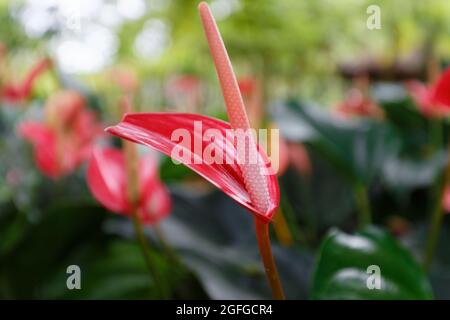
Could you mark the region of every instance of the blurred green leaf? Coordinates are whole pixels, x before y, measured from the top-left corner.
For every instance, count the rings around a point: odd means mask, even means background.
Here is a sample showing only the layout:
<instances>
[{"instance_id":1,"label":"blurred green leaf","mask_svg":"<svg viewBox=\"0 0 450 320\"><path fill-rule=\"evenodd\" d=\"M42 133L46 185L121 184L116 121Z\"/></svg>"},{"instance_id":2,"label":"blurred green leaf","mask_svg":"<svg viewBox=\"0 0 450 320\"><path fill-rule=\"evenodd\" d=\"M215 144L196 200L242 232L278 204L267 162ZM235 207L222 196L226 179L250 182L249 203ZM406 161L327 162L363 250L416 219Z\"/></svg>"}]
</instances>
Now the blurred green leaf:
<instances>
[{"instance_id":1,"label":"blurred green leaf","mask_svg":"<svg viewBox=\"0 0 450 320\"><path fill-rule=\"evenodd\" d=\"M0 266L0 286L7 295L17 298L30 298L34 297L40 285L54 272L59 268L64 260L73 250L87 242L101 239L100 225L105 216L105 209L94 205L85 205L79 204L75 206L67 203L53 206L46 211L41 220L29 226L25 235L7 254L1 257Z\"/></svg>"},{"instance_id":2,"label":"blurred green leaf","mask_svg":"<svg viewBox=\"0 0 450 320\"><path fill-rule=\"evenodd\" d=\"M290 124L278 120L278 124L287 139L308 144L334 165L337 170L353 183L361 183L368 184L380 171L383 161L388 155L397 152L400 142L392 129L387 125L379 121L368 119L361 119L349 120L340 118L315 105L291 100L277 106L275 117L286 112L290 115L282 117L282 119L290 118Z\"/></svg>"},{"instance_id":3,"label":"blurred green leaf","mask_svg":"<svg viewBox=\"0 0 450 320\"><path fill-rule=\"evenodd\" d=\"M157 298L154 293L152 281L149 275L140 249L136 242L131 240L125 241L119 239L115 239L102 245L94 244L81 247L70 255L60 269L56 270L41 288L41 296L46 298L55 299L139 299ZM79 266L81 270L81 290L68 290L66 286L66 282L68 275L66 272L66 267L73 264Z\"/></svg>"},{"instance_id":4,"label":"blurred green leaf","mask_svg":"<svg viewBox=\"0 0 450 320\"><path fill-rule=\"evenodd\" d=\"M346 234L336 230L330 232L324 240L318 255L312 285L312 298L317 299L432 299L433 295L430 283L422 270L408 251L401 246L387 233L374 227L368 227L364 231L351 235ZM380 267L381 289L368 289L367 281L371 275L367 270L372 265Z\"/></svg>"},{"instance_id":5,"label":"blurred green leaf","mask_svg":"<svg viewBox=\"0 0 450 320\"><path fill-rule=\"evenodd\" d=\"M301 228L301 233L309 232L316 237L326 231L333 226L343 228L351 226L355 206L351 188L333 167L330 163L321 158L314 150L310 150L309 155L312 166L312 171L310 175L304 175L300 174L291 168L279 179L282 190L287 196L288 204L285 204L282 200L282 206L287 205L291 206Z\"/></svg>"}]
</instances>

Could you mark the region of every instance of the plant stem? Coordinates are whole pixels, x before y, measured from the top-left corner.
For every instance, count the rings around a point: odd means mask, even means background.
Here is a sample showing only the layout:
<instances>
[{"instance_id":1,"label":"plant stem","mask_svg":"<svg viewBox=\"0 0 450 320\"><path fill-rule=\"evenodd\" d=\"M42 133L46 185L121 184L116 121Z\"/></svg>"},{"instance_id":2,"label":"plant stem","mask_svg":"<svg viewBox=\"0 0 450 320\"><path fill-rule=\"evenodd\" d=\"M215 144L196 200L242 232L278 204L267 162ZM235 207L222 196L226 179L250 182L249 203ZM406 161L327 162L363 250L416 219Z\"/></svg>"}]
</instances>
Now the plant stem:
<instances>
[{"instance_id":1,"label":"plant stem","mask_svg":"<svg viewBox=\"0 0 450 320\"><path fill-rule=\"evenodd\" d=\"M163 299L167 297L165 287L161 282L161 278L153 260L150 254L150 248L145 237L142 225L139 217L138 210L139 191L138 187L139 183L138 172L138 156L136 147L132 142L124 141L125 162L127 177L127 184L128 198L132 207L132 217L137 239L144 257L146 265L156 289L157 295Z\"/></svg>"},{"instance_id":2,"label":"plant stem","mask_svg":"<svg viewBox=\"0 0 450 320\"><path fill-rule=\"evenodd\" d=\"M424 255L423 266L424 270L428 271L431 265L436 247L439 238L440 232L441 227L443 219L443 213L441 201L443 192L443 188L441 186L440 190L441 189L435 202L434 210L432 212L431 221L429 229L428 234Z\"/></svg>"},{"instance_id":3,"label":"plant stem","mask_svg":"<svg viewBox=\"0 0 450 320\"><path fill-rule=\"evenodd\" d=\"M163 299L167 298L167 292L165 287L160 280L161 278L153 260L150 254L150 250L151 251L144 234L143 228L136 211L133 215L133 223L137 238L140 245L141 251L142 251L147 268L151 276L152 281L157 291L157 295Z\"/></svg>"},{"instance_id":4,"label":"plant stem","mask_svg":"<svg viewBox=\"0 0 450 320\"><path fill-rule=\"evenodd\" d=\"M370 203L369 201L367 189L363 184L360 183L355 185L354 190L356 202L358 209L359 216L359 220L358 222L359 228L362 228L371 223L371 218Z\"/></svg>"},{"instance_id":5,"label":"plant stem","mask_svg":"<svg viewBox=\"0 0 450 320\"><path fill-rule=\"evenodd\" d=\"M442 200L444 193L446 185L450 180L450 144L447 152L447 163L443 178L439 179L436 185L435 192L434 206L431 215L431 220L426 244L424 254L423 262L423 266L424 270L428 271L431 265L439 238L441 228L443 220L444 215L444 211L442 207Z\"/></svg>"},{"instance_id":6,"label":"plant stem","mask_svg":"<svg viewBox=\"0 0 450 320\"><path fill-rule=\"evenodd\" d=\"M441 119L433 119L430 125L432 142L433 146L432 147L434 152L439 152L441 147L443 147L443 124Z\"/></svg>"},{"instance_id":7,"label":"plant stem","mask_svg":"<svg viewBox=\"0 0 450 320\"><path fill-rule=\"evenodd\" d=\"M153 227L153 229L159 242L160 242L162 248L166 254L169 259L177 266L182 266L182 264L178 256L173 248L168 244L166 240L163 232L157 223Z\"/></svg>"},{"instance_id":8,"label":"plant stem","mask_svg":"<svg viewBox=\"0 0 450 320\"><path fill-rule=\"evenodd\" d=\"M285 218L283 210L279 207L272 221L275 233L280 244L284 246L288 246L292 245L293 241L293 238L289 229L289 227Z\"/></svg>"},{"instance_id":9,"label":"plant stem","mask_svg":"<svg viewBox=\"0 0 450 320\"><path fill-rule=\"evenodd\" d=\"M279 300L284 300L285 298L284 292L281 284L275 263L272 253L270 242L268 227L268 224L259 220L259 219L255 217L254 220L256 232L256 236L261 257L265 270L266 275L270 285L274 299Z\"/></svg>"},{"instance_id":10,"label":"plant stem","mask_svg":"<svg viewBox=\"0 0 450 320\"><path fill-rule=\"evenodd\" d=\"M280 207L282 208L285 220L289 227L290 234L294 242L299 243L305 245L307 241L305 234L300 231L294 211L290 203L287 195L284 188L280 188Z\"/></svg>"}]
</instances>

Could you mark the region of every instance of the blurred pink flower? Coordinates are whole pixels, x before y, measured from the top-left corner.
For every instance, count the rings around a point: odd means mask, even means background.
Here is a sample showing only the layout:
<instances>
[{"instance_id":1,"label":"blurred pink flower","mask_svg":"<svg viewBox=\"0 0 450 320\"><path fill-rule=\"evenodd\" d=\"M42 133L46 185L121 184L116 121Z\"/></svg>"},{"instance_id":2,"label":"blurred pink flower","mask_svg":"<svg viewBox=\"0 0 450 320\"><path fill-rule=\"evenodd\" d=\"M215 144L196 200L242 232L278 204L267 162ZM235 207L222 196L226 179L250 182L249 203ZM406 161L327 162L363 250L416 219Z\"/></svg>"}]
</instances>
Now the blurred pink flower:
<instances>
[{"instance_id":1,"label":"blurred pink flower","mask_svg":"<svg viewBox=\"0 0 450 320\"><path fill-rule=\"evenodd\" d=\"M377 105L370 99L364 96L360 90L356 88L351 88L348 92L346 97L344 101L337 105L336 111L341 115L345 117L356 116L372 117L379 118L383 116L382 109Z\"/></svg>"},{"instance_id":2,"label":"blurred pink flower","mask_svg":"<svg viewBox=\"0 0 450 320\"><path fill-rule=\"evenodd\" d=\"M120 149L96 147L93 152L88 163L87 180L89 188L95 199L101 203L104 207L113 212L129 216L133 215L131 202L128 198L127 187L127 176L125 164L125 153ZM148 154L139 160L139 168L138 209L137 214L141 221L146 224L153 224L168 216L171 210L171 202L169 194L165 186L161 183L157 174L157 168L155 160Z\"/></svg>"},{"instance_id":3,"label":"blurred pink flower","mask_svg":"<svg viewBox=\"0 0 450 320\"><path fill-rule=\"evenodd\" d=\"M447 68L438 78L435 83L429 86L417 81L409 81L406 85L406 87L416 104L418 105L419 109L425 116L430 117L439 118L448 116L450 112L450 68Z\"/></svg>"},{"instance_id":4,"label":"blurred pink flower","mask_svg":"<svg viewBox=\"0 0 450 320\"><path fill-rule=\"evenodd\" d=\"M18 127L18 133L33 145L35 162L40 171L45 175L55 179L68 174L74 170L85 160L89 157L95 140L102 132L102 126L97 121L95 113L85 108L85 101L78 93L71 91L63 91L57 93L48 100L46 104L46 122L28 121L22 122Z\"/></svg>"}]
</instances>

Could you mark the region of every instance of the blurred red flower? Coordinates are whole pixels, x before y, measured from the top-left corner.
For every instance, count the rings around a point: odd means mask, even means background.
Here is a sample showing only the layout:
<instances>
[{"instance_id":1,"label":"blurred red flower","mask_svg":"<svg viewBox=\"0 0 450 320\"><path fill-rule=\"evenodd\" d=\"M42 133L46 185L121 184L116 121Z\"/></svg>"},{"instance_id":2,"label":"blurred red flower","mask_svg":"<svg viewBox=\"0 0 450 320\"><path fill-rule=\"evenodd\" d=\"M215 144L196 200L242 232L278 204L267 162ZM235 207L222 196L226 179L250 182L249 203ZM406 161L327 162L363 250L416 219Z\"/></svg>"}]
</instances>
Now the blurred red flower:
<instances>
[{"instance_id":1,"label":"blurred red flower","mask_svg":"<svg viewBox=\"0 0 450 320\"><path fill-rule=\"evenodd\" d=\"M287 145L288 153L288 160L290 165L299 173L304 176L308 176L312 174L312 166L310 158L308 152L306 148L303 144L292 142Z\"/></svg>"},{"instance_id":2,"label":"blurred red flower","mask_svg":"<svg viewBox=\"0 0 450 320\"><path fill-rule=\"evenodd\" d=\"M250 76L246 76L248 77L243 77L238 80L239 89L240 89L242 95L244 96L248 96L253 95L258 88L259 85L256 79Z\"/></svg>"},{"instance_id":3,"label":"blurred red flower","mask_svg":"<svg viewBox=\"0 0 450 320\"><path fill-rule=\"evenodd\" d=\"M87 180L88 186L96 200L100 202L106 208L111 211L129 216L133 215L131 202L128 198L127 187L127 177L124 151L117 149L96 147L93 152L88 163ZM138 167L139 173L139 186L138 209L137 214L142 222L148 224L153 224L166 217L171 212L171 202L169 194L165 186L161 183L157 174L157 167L153 158L149 155L145 155L139 161Z\"/></svg>"},{"instance_id":4,"label":"blurred red flower","mask_svg":"<svg viewBox=\"0 0 450 320\"><path fill-rule=\"evenodd\" d=\"M418 81L409 81L406 85L406 87L413 99L418 106L420 111L427 117L441 118L449 115L450 111L450 68L447 68L438 78L434 84L428 86Z\"/></svg>"},{"instance_id":5,"label":"blurred red flower","mask_svg":"<svg viewBox=\"0 0 450 320\"><path fill-rule=\"evenodd\" d=\"M18 83L11 83L4 85L1 91L1 95L3 99L9 102L16 103L24 100L28 98L31 93L34 84L37 78L49 68L52 64L50 59L45 58L32 67L28 72L22 82Z\"/></svg>"},{"instance_id":6,"label":"blurred red flower","mask_svg":"<svg viewBox=\"0 0 450 320\"><path fill-rule=\"evenodd\" d=\"M87 109L85 100L77 93L73 91L61 91L52 96L47 102L45 108L46 122L30 121L26 121L21 123L18 128L18 133L33 145L35 162L40 171L45 175L55 179L68 174L74 170L85 160L89 158L92 148L94 142L102 131L102 127L97 121L95 113Z\"/></svg>"},{"instance_id":7,"label":"blurred red flower","mask_svg":"<svg viewBox=\"0 0 450 320\"><path fill-rule=\"evenodd\" d=\"M341 115L345 117L354 116L360 116L380 118L383 114L382 109L370 99L362 94L361 89L353 88L348 91L346 99L337 106L336 111Z\"/></svg>"}]
</instances>

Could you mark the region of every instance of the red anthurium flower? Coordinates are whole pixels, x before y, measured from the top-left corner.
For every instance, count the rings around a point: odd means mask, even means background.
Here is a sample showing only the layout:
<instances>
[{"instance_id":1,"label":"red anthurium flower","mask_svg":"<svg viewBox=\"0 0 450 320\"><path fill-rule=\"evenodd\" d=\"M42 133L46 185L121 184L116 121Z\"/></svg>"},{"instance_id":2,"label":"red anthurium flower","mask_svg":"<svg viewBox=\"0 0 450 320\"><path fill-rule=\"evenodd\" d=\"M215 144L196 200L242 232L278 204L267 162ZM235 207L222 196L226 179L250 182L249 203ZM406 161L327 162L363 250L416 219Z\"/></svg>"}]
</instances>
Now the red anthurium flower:
<instances>
[{"instance_id":1,"label":"red anthurium flower","mask_svg":"<svg viewBox=\"0 0 450 320\"><path fill-rule=\"evenodd\" d=\"M250 127L241 95L231 64L213 18L207 5L203 3L199 6L206 34L214 60L221 85L229 118L230 124L213 118L194 114L149 113L145 114L127 114L119 125L108 128L107 131L128 140L152 147L168 155L192 169L215 185L266 223L270 221L279 203L279 190L276 176L270 169L266 154L256 145L253 136L249 136L248 150L241 150L237 147L233 137L227 137L227 130L236 129L247 131ZM183 135L182 147L178 142ZM174 134L179 135L178 140L174 139ZM252 157L258 161L247 161ZM241 151L246 151L246 155ZM211 139L212 134L215 138Z\"/></svg>"},{"instance_id":2,"label":"red anthurium flower","mask_svg":"<svg viewBox=\"0 0 450 320\"><path fill-rule=\"evenodd\" d=\"M125 156L122 150L111 148L101 148L97 147L94 150L88 164L87 179L88 185L94 197L104 206L111 211L129 216L133 215L131 202L128 198L127 191L127 177L125 163ZM147 154L139 160L139 184L138 215L142 222L148 224L153 224L164 218L170 213L171 207L170 197L166 188L160 181L157 175L157 168L154 159Z\"/></svg>"},{"instance_id":3,"label":"red anthurium flower","mask_svg":"<svg viewBox=\"0 0 450 320\"><path fill-rule=\"evenodd\" d=\"M406 86L412 97L418 106L420 111L426 116L438 118L446 116L450 113L450 67L441 74L433 85L429 86L417 81L411 81L406 84Z\"/></svg>"},{"instance_id":4,"label":"red anthurium flower","mask_svg":"<svg viewBox=\"0 0 450 320\"><path fill-rule=\"evenodd\" d=\"M45 175L52 178L58 178L70 173L74 170L85 160L89 157L95 140L101 132L101 126L97 121L94 113L86 108L84 99L77 93L69 91L64 91L56 94L49 99L46 105L46 122L26 121L20 124L18 128L18 133L32 144L34 148L34 156L36 164L40 171Z\"/></svg>"},{"instance_id":5,"label":"red anthurium flower","mask_svg":"<svg viewBox=\"0 0 450 320\"><path fill-rule=\"evenodd\" d=\"M337 106L337 112L341 115L345 117L354 116L377 117L382 117L383 113L379 106L378 106L371 100L367 97L365 97L359 89L353 87L348 93L346 99Z\"/></svg>"},{"instance_id":6,"label":"red anthurium flower","mask_svg":"<svg viewBox=\"0 0 450 320\"><path fill-rule=\"evenodd\" d=\"M193 114L160 113L132 114L126 115L121 123L106 130L111 133L131 141L143 144L154 148L168 155L192 169L218 187L232 198L255 214L259 218L266 222L270 221L279 203L279 191L276 176L270 170L267 158L263 151L259 149L253 140L249 145L248 154L257 153L257 163L251 163L242 158L245 156L239 153L233 138L227 138L226 129L241 129L245 131L250 128L237 82L228 57L214 21L207 5L201 3L200 11L208 40L217 70L231 124L205 116ZM172 135L177 132L184 133L186 140L180 152L173 152L180 149L180 142L174 140ZM213 161L203 158L209 150L216 150ZM212 129L222 138L210 139L203 138L211 135Z\"/></svg>"},{"instance_id":7,"label":"red anthurium flower","mask_svg":"<svg viewBox=\"0 0 450 320\"><path fill-rule=\"evenodd\" d=\"M51 66L51 60L46 58L40 61L34 66L30 70L25 77L21 83L15 84L7 84L2 90L2 97L6 100L10 102L18 102L24 100L29 97L34 84L37 78Z\"/></svg>"},{"instance_id":8,"label":"red anthurium flower","mask_svg":"<svg viewBox=\"0 0 450 320\"><path fill-rule=\"evenodd\" d=\"M227 132L237 133L238 129L247 134L250 127L244 104L232 66L215 22L208 5L202 1L199 6L199 10L220 83L230 123L225 122L212 118L194 114L151 113L145 114L127 114L119 125L108 128L107 131L128 140L150 146L168 155L192 169L217 186L232 198L252 212L255 216L256 237L268 280L275 298L284 300L284 295L271 251L268 226L279 203L279 189L275 174L268 164L267 157L255 142L255 138L252 134L248 134L245 139L246 148L239 148L238 144Z\"/></svg>"}]
</instances>

